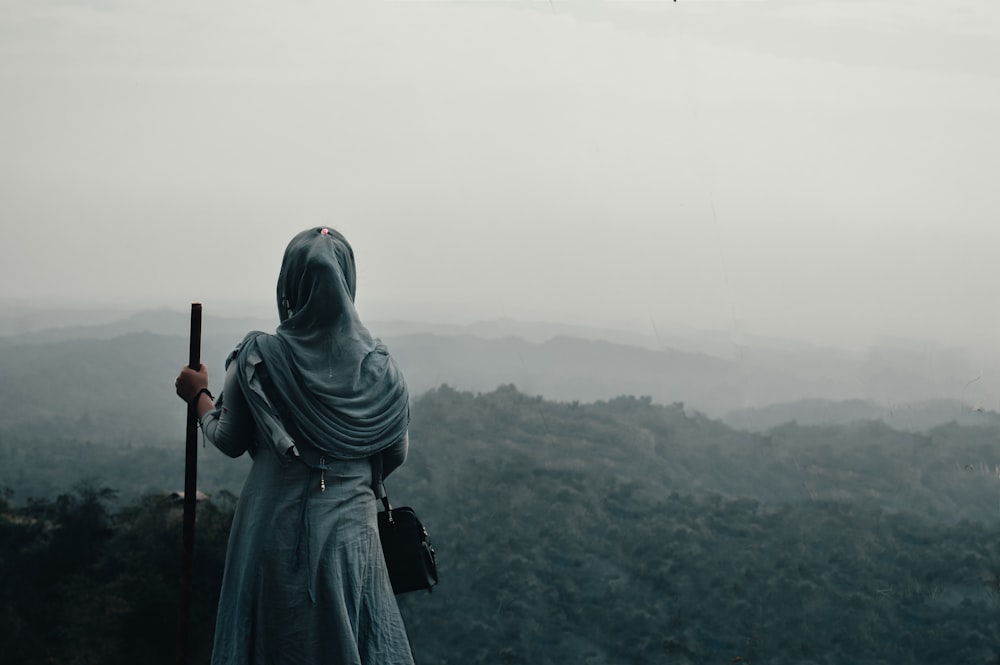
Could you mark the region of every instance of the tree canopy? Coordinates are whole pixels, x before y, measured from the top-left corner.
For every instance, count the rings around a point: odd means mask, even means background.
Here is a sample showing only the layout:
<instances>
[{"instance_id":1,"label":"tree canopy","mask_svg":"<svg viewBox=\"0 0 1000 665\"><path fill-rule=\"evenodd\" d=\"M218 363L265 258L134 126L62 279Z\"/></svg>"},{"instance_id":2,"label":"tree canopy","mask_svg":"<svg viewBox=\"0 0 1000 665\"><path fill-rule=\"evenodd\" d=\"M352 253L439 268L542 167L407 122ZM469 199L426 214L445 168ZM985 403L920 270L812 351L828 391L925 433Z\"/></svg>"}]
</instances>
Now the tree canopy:
<instances>
[{"instance_id":1,"label":"tree canopy","mask_svg":"<svg viewBox=\"0 0 1000 665\"><path fill-rule=\"evenodd\" d=\"M482 395L442 387L421 396L413 405L410 460L387 483L395 504L415 506L438 552L442 582L432 594L414 593L399 597L416 657L420 663L887 663L995 662L1000 653L1000 480L997 476L996 428L947 425L923 434L898 431L876 422L834 426L785 425L760 433L740 432L683 407L630 396L586 404L545 401L506 386ZM28 438L0 443L2 483L15 489L0 500L0 648L6 663L158 663L172 659L180 544L179 512L164 490L178 488L183 472L182 451ZM206 449L199 486L212 496L198 505L192 662L207 662L229 526L245 463Z\"/></svg>"}]
</instances>

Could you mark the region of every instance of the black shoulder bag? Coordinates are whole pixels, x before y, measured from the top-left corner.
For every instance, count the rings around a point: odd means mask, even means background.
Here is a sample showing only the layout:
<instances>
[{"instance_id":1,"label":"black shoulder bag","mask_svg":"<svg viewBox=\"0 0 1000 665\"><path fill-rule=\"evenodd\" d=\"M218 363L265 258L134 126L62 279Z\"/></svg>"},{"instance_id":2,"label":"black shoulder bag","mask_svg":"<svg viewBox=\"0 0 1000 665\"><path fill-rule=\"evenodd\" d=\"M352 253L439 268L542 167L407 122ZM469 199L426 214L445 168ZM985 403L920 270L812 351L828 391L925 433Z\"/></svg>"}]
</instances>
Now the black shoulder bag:
<instances>
[{"instance_id":1,"label":"black shoulder bag","mask_svg":"<svg viewBox=\"0 0 1000 665\"><path fill-rule=\"evenodd\" d=\"M438 582L435 552L426 530L411 507L392 508L386 493L382 475L382 458L380 454L372 455L373 487L376 496L383 504L384 510L377 513L379 534L387 568L394 593L398 594L425 589L430 592Z\"/></svg>"}]
</instances>

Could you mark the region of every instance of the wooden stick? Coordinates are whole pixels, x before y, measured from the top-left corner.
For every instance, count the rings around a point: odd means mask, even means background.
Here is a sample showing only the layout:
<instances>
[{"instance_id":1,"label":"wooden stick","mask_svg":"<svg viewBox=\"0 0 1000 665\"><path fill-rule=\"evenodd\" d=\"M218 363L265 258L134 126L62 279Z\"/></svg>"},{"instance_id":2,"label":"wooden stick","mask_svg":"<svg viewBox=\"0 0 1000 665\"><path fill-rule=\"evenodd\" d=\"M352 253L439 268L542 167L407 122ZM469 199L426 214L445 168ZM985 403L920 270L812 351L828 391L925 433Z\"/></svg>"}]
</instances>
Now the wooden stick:
<instances>
[{"instance_id":1,"label":"wooden stick","mask_svg":"<svg viewBox=\"0 0 1000 665\"><path fill-rule=\"evenodd\" d=\"M177 631L176 656L176 665L185 665L187 658L193 564L197 483L198 398L188 404L186 435L185 474L183 505L183 537ZM200 356L202 312L202 304L192 302L191 309L190 332L189 367L196 370L201 367Z\"/></svg>"}]
</instances>

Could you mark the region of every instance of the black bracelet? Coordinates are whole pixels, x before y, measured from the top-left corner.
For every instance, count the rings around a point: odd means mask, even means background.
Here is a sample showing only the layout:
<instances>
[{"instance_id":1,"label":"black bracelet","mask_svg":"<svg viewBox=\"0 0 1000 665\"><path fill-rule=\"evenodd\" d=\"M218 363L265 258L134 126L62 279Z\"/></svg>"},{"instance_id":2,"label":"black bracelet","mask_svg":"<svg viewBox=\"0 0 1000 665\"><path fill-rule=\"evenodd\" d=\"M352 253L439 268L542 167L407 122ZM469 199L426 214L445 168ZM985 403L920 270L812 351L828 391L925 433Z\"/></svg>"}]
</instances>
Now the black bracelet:
<instances>
[{"instance_id":1,"label":"black bracelet","mask_svg":"<svg viewBox=\"0 0 1000 665\"><path fill-rule=\"evenodd\" d=\"M199 400L201 395L204 394L208 395L213 402L213 404L215 400L213 395L208 388L202 388L192 399L189 403L193 404L197 404L198 400Z\"/></svg>"}]
</instances>

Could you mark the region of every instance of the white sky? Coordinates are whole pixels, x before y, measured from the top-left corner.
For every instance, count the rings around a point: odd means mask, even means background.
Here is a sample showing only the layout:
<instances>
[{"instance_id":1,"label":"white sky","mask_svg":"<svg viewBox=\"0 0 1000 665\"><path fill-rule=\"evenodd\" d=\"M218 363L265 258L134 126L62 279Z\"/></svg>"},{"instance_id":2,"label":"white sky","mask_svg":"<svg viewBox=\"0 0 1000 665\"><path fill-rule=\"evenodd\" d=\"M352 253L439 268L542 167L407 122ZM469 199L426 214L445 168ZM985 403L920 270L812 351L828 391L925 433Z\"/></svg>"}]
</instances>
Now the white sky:
<instances>
[{"instance_id":1,"label":"white sky","mask_svg":"<svg viewBox=\"0 0 1000 665\"><path fill-rule=\"evenodd\" d=\"M503 317L660 330L676 325L849 343L886 333L961 344L1000 338L1000 128L1000 3L990 0L685 0L675 2L205 2L0 0L0 298L184 308L194 299L218 309L235 301L270 310L280 253L293 233L317 223L335 226L350 238L359 260L359 306L367 317L463 322Z\"/></svg>"}]
</instances>

